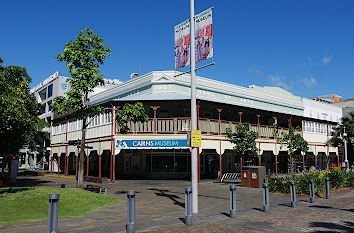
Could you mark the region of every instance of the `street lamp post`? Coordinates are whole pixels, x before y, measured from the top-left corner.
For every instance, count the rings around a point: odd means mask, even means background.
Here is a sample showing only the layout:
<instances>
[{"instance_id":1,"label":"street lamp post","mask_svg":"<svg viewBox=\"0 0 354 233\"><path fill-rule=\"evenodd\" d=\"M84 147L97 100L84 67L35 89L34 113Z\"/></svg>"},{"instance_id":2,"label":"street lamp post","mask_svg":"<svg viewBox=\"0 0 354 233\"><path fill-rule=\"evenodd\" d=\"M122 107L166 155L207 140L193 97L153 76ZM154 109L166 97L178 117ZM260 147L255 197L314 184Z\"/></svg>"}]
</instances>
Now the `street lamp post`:
<instances>
[{"instance_id":1,"label":"street lamp post","mask_svg":"<svg viewBox=\"0 0 354 233\"><path fill-rule=\"evenodd\" d=\"M345 159L344 163L345 161L345 165L347 172L349 169L349 165L347 155L347 141L346 136L347 138L347 133L345 131L345 126L344 126L343 130L343 134L344 150Z\"/></svg>"},{"instance_id":2,"label":"street lamp post","mask_svg":"<svg viewBox=\"0 0 354 233\"><path fill-rule=\"evenodd\" d=\"M191 130L197 130L196 101L196 84L195 61L195 31L194 8L194 0L190 0L190 41L191 73ZM191 157L192 185L192 213L198 213L198 176L197 151L197 147L191 147Z\"/></svg>"}]
</instances>

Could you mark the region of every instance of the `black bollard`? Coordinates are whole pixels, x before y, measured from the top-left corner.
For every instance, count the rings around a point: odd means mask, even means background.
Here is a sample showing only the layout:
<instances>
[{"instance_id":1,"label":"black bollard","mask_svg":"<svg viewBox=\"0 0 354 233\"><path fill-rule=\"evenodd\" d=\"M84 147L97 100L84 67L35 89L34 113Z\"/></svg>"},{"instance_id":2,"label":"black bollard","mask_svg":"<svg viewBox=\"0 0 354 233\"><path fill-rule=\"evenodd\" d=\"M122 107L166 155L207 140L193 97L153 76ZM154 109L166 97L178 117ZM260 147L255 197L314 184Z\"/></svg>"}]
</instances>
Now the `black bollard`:
<instances>
[{"instance_id":1,"label":"black bollard","mask_svg":"<svg viewBox=\"0 0 354 233\"><path fill-rule=\"evenodd\" d=\"M312 179L310 179L309 182L309 187L310 199L310 203L314 203L315 197L314 183Z\"/></svg>"},{"instance_id":2,"label":"black bollard","mask_svg":"<svg viewBox=\"0 0 354 233\"><path fill-rule=\"evenodd\" d=\"M326 199L330 199L330 181L328 177L325 178L326 186Z\"/></svg>"},{"instance_id":3,"label":"black bollard","mask_svg":"<svg viewBox=\"0 0 354 233\"><path fill-rule=\"evenodd\" d=\"M189 226L192 225L193 221L192 217L192 188L190 187L186 188L185 189L185 224Z\"/></svg>"},{"instance_id":4,"label":"black bollard","mask_svg":"<svg viewBox=\"0 0 354 233\"><path fill-rule=\"evenodd\" d=\"M135 233L135 229L136 213L136 191L132 190L129 190L127 193L127 199L128 197L127 204L127 223L126 227L127 233Z\"/></svg>"},{"instance_id":5,"label":"black bollard","mask_svg":"<svg viewBox=\"0 0 354 233\"><path fill-rule=\"evenodd\" d=\"M292 208L296 208L296 190L295 183L292 181L290 181L290 190L291 202L291 206Z\"/></svg>"},{"instance_id":6,"label":"black bollard","mask_svg":"<svg viewBox=\"0 0 354 233\"><path fill-rule=\"evenodd\" d=\"M237 209L236 204L236 185L230 185L230 217L232 218L236 217L236 213Z\"/></svg>"},{"instance_id":7,"label":"black bollard","mask_svg":"<svg viewBox=\"0 0 354 233\"><path fill-rule=\"evenodd\" d=\"M49 199L48 218L48 233L57 233L58 231L58 216L59 198L59 194L57 193L52 193L50 194L49 195Z\"/></svg>"},{"instance_id":8,"label":"black bollard","mask_svg":"<svg viewBox=\"0 0 354 233\"><path fill-rule=\"evenodd\" d=\"M265 212L269 212L269 187L267 183L264 183L263 186L263 211Z\"/></svg>"}]
</instances>

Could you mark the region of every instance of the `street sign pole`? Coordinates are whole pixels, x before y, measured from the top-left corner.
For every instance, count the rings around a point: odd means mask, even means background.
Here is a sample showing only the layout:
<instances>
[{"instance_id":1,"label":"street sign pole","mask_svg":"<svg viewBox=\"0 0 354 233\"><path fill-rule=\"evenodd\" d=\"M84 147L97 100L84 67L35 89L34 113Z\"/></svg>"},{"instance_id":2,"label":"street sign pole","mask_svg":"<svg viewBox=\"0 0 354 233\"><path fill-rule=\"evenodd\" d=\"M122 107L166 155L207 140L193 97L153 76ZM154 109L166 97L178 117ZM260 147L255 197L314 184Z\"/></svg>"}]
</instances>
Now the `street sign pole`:
<instances>
[{"instance_id":1,"label":"street sign pole","mask_svg":"<svg viewBox=\"0 0 354 233\"><path fill-rule=\"evenodd\" d=\"M194 0L190 0L190 53L191 63L190 61L191 69L191 130L197 130L196 101L196 83L195 60L195 37L194 4ZM191 176L192 182L192 209L193 213L198 213L198 176L197 151L197 147L191 147L191 164L192 178Z\"/></svg>"}]
</instances>

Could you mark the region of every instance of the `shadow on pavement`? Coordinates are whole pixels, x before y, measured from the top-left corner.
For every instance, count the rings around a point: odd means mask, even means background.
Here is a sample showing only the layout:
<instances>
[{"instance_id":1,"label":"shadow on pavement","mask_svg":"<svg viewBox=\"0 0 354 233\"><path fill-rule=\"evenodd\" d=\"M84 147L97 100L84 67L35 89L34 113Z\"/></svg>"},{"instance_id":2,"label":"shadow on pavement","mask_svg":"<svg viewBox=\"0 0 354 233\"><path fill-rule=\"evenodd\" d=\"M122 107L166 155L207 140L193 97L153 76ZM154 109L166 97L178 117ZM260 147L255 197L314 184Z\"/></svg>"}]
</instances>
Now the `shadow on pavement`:
<instances>
[{"instance_id":1,"label":"shadow on pavement","mask_svg":"<svg viewBox=\"0 0 354 233\"><path fill-rule=\"evenodd\" d=\"M292 208L291 203L282 203L278 204L278 205L287 207Z\"/></svg>"},{"instance_id":2,"label":"shadow on pavement","mask_svg":"<svg viewBox=\"0 0 354 233\"><path fill-rule=\"evenodd\" d=\"M126 191L119 191L115 192L115 194L126 194L128 192ZM136 193L141 193L137 191L136 191Z\"/></svg>"},{"instance_id":3,"label":"shadow on pavement","mask_svg":"<svg viewBox=\"0 0 354 233\"><path fill-rule=\"evenodd\" d=\"M313 208L325 209L332 210L339 210L343 211L354 212L354 209L344 209L338 208L327 206L325 206L313 205L308 207Z\"/></svg>"},{"instance_id":4,"label":"shadow on pavement","mask_svg":"<svg viewBox=\"0 0 354 233\"><path fill-rule=\"evenodd\" d=\"M341 232L346 232L351 233L349 232L354 232L354 223L350 222L343 222L344 224L331 223L323 222L314 222L310 223L311 228L312 227L319 228L324 228L329 230L325 230L311 231L314 232L318 233Z\"/></svg>"},{"instance_id":5,"label":"shadow on pavement","mask_svg":"<svg viewBox=\"0 0 354 233\"><path fill-rule=\"evenodd\" d=\"M223 212L221 212L221 214L227 217L231 217L229 213Z\"/></svg>"},{"instance_id":6,"label":"shadow on pavement","mask_svg":"<svg viewBox=\"0 0 354 233\"><path fill-rule=\"evenodd\" d=\"M260 208L254 208L252 209L257 210L261 212L264 212L264 210Z\"/></svg>"},{"instance_id":7,"label":"shadow on pavement","mask_svg":"<svg viewBox=\"0 0 354 233\"><path fill-rule=\"evenodd\" d=\"M185 206L185 204L177 200L178 199L182 199L176 195L172 194L168 194L169 190L158 189L154 188L150 188L147 190L157 191L159 191L154 193L158 196L165 197L166 197L174 202L173 204L176 205L181 206L183 209Z\"/></svg>"}]
</instances>

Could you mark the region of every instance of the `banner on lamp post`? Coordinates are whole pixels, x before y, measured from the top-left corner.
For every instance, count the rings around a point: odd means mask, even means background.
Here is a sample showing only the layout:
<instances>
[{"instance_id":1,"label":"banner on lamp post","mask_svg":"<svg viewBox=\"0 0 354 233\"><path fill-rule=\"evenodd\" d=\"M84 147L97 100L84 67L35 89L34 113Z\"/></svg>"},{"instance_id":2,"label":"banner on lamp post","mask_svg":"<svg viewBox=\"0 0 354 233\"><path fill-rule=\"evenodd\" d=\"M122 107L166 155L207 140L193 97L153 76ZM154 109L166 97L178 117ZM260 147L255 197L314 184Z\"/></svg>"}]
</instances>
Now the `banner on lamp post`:
<instances>
[{"instance_id":1,"label":"banner on lamp post","mask_svg":"<svg viewBox=\"0 0 354 233\"><path fill-rule=\"evenodd\" d=\"M190 21L189 19L179 24L174 27L175 35L175 69L177 70L186 66L190 65Z\"/></svg>"},{"instance_id":2,"label":"banner on lamp post","mask_svg":"<svg viewBox=\"0 0 354 233\"><path fill-rule=\"evenodd\" d=\"M212 7L195 16L195 48L196 62L197 62L213 57L213 40L212 17ZM186 66L190 65L190 20L188 19L174 27L175 37L175 69L177 70Z\"/></svg>"},{"instance_id":3,"label":"banner on lamp post","mask_svg":"<svg viewBox=\"0 0 354 233\"><path fill-rule=\"evenodd\" d=\"M196 62L197 62L213 57L213 39L212 18L212 8L210 8L195 16L195 42L196 58Z\"/></svg>"}]
</instances>

